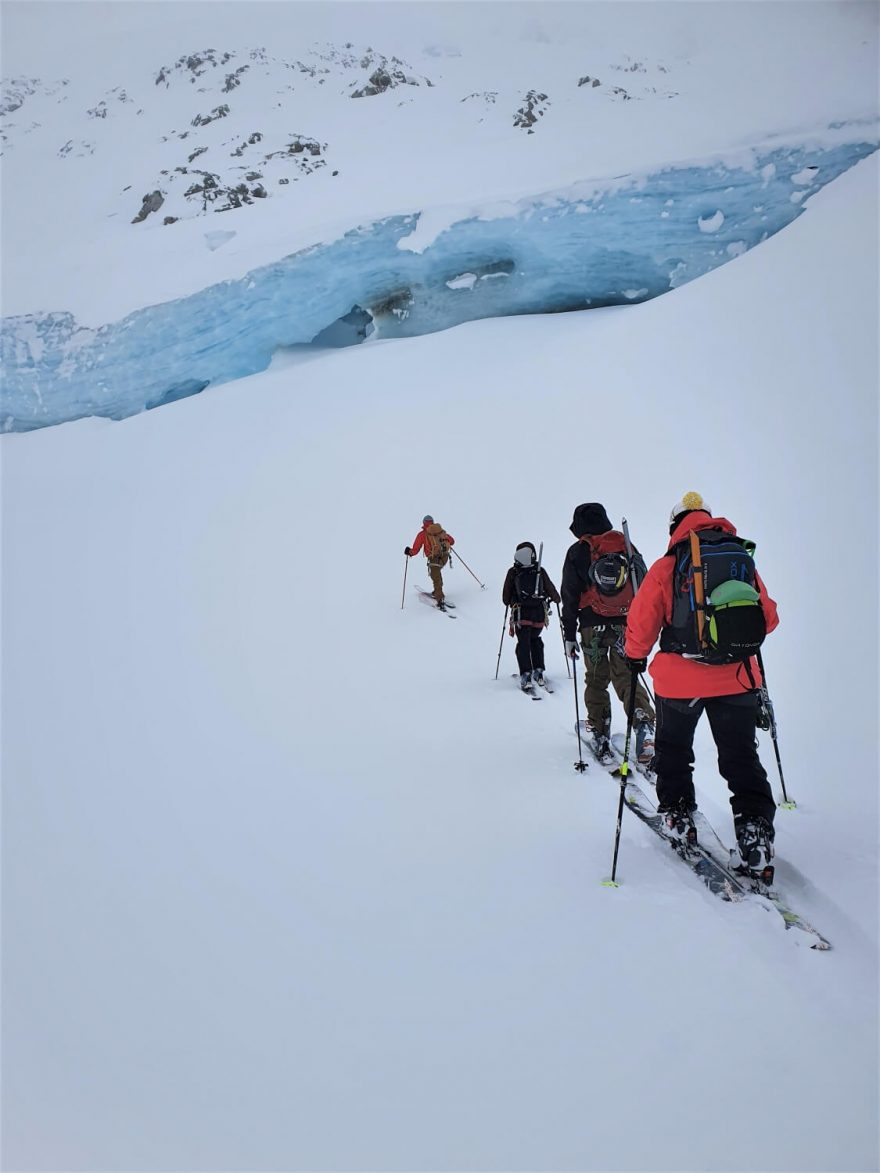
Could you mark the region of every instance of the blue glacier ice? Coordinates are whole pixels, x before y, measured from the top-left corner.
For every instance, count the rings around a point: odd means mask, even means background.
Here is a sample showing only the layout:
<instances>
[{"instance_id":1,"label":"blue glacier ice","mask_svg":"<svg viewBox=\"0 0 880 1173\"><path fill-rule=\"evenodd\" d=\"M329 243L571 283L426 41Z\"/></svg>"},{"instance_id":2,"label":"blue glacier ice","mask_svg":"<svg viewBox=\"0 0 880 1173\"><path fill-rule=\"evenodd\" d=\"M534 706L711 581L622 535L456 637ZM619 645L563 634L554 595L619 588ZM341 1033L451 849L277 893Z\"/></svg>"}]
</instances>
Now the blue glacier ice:
<instances>
[{"instance_id":1,"label":"blue glacier ice","mask_svg":"<svg viewBox=\"0 0 880 1173\"><path fill-rule=\"evenodd\" d=\"M5 318L2 322L2 431L22 431L93 415L119 419L265 369L278 349L302 344L341 345L371 336L386 338L423 334L484 317L580 309L646 301L705 274L772 236L803 212L805 199L878 148L876 124L829 127L821 136L668 167L652 173L591 182L444 221L448 226L432 236L424 232L419 213L394 216L355 228L332 242L317 244L235 279L216 284L188 297L139 310L97 329L80 328L71 313L59 312Z\"/></svg>"}]
</instances>

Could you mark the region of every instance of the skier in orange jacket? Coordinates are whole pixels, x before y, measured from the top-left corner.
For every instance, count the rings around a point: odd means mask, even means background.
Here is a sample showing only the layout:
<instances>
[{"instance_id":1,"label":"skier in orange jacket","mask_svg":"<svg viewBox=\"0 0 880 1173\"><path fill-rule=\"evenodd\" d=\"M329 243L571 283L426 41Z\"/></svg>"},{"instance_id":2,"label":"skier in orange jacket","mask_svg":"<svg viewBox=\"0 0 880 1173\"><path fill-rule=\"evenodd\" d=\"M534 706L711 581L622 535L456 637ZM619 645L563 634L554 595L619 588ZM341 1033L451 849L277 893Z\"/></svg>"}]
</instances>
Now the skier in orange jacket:
<instances>
[{"instance_id":1,"label":"skier in orange jacket","mask_svg":"<svg viewBox=\"0 0 880 1173\"><path fill-rule=\"evenodd\" d=\"M433 596L439 608L444 609L445 599L443 588L442 569L449 561L451 548L454 544L454 538L449 534L429 515L424 515L423 524L412 545L405 547L405 556L410 557L423 552L427 560L429 574L433 585Z\"/></svg>"}]
</instances>

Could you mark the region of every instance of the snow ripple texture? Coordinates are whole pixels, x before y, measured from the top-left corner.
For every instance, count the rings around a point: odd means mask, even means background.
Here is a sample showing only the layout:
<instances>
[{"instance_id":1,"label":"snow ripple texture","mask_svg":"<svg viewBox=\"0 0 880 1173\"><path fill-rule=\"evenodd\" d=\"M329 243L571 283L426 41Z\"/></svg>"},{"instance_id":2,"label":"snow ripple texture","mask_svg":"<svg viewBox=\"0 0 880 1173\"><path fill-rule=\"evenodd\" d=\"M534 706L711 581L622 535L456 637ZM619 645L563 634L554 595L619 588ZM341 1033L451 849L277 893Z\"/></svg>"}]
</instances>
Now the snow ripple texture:
<instances>
[{"instance_id":1,"label":"snow ripple texture","mask_svg":"<svg viewBox=\"0 0 880 1173\"><path fill-rule=\"evenodd\" d=\"M23 431L94 415L120 419L267 368L277 348L310 343L358 306L379 338L415 336L485 317L570 310L634 303L658 296L707 273L767 239L803 213L804 200L878 148L876 129L849 125L826 129L819 139L672 166L651 174L582 183L564 190L488 208L449 210L437 232L428 230L429 214L398 215L355 228L335 241L315 245L233 280L211 286L192 296L143 309L96 329L80 328L71 313L57 312L6 318L2 323L3 392L0 425L4 431Z\"/></svg>"}]
</instances>

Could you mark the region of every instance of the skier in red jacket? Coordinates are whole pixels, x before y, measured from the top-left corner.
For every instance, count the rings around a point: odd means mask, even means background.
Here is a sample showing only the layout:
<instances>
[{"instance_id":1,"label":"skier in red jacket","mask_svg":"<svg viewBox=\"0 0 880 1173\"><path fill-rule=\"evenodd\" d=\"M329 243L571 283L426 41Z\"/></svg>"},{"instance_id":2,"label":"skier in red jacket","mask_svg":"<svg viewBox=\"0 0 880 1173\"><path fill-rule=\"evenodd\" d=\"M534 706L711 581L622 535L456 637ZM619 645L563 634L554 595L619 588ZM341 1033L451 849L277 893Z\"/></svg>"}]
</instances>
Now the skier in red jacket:
<instances>
[{"instance_id":1,"label":"skier in red jacket","mask_svg":"<svg viewBox=\"0 0 880 1173\"><path fill-rule=\"evenodd\" d=\"M736 528L724 518L714 518L699 493L687 493L671 512L668 552L651 566L629 610L625 649L631 670L644 672L650 651L659 637L661 647L649 665L656 692L655 768L659 809L672 833L692 841L696 838L692 812L696 807L693 773L693 738L699 717L705 709L718 751L719 770L728 783L740 856L739 865L745 870L756 873L769 864L773 851L775 805L765 769L758 758L756 736L759 688L763 681L755 657L731 663L708 663L682 649L681 628L673 626L674 580L676 572L675 548L693 532L715 531L715 539L736 538ZM777 608L756 571L753 577L768 633L778 626Z\"/></svg>"},{"instance_id":2,"label":"skier in red jacket","mask_svg":"<svg viewBox=\"0 0 880 1173\"><path fill-rule=\"evenodd\" d=\"M454 538L449 534L429 515L424 515L423 524L411 547L407 546L404 551L407 557L412 557L423 551L426 558L433 589L433 596L439 609L445 609L445 598L443 588L442 569L449 561L451 548L454 544Z\"/></svg>"}]
</instances>

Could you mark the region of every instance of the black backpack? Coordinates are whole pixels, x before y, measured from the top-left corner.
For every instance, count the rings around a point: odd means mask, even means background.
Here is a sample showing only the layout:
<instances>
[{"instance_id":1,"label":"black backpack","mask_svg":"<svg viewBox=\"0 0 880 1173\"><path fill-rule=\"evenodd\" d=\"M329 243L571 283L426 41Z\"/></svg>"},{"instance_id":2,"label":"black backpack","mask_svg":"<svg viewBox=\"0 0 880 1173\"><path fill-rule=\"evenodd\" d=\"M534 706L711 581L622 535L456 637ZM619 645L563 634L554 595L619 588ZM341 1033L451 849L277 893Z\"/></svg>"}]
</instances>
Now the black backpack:
<instances>
[{"instance_id":1,"label":"black backpack","mask_svg":"<svg viewBox=\"0 0 880 1173\"><path fill-rule=\"evenodd\" d=\"M539 621L543 624L547 613L547 601L544 589L543 571L534 565L517 569L514 578L514 593L520 612L520 618L535 623Z\"/></svg>"},{"instance_id":2,"label":"black backpack","mask_svg":"<svg viewBox=\"0 0 880 1173\"><path fill-rule=\"evenodd\" d=\"M756 585L756 570L753 556L755 544L718 529L693 531L667 553L675 559L673 575L673 601L671 623L661 632L660 651L675 653L710 664L723 664L746 660L758 651L766 635L766 621Z\"/></svg>"}]
</instances>

